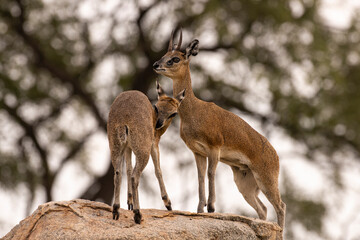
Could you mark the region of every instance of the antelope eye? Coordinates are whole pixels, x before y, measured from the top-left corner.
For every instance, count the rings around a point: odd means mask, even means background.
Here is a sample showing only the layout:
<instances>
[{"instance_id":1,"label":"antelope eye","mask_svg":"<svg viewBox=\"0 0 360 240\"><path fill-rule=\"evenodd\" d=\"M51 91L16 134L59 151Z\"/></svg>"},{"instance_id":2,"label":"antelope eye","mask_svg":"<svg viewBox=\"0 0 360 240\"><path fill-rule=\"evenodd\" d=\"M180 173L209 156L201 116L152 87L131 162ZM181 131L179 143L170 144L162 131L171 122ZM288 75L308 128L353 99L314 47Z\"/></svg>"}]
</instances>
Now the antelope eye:
<instances>
[{"instance_id":1,"label":"antelope eye","mask_svg":"<svg viewBox=\"0 0 360 240\"><path fill-rule=\"evenodd\" d=\"M173 63L174 62L177 63L181 60L179 59L181 58L176 57L172 58Z\"/></svg>"},{"instance_id":2,"label":"antelope eye","mask_svg":"<svg viewBox=\"0 0 360 240\"><path fill-rule=\"evenodd\" d=\"M172 114L167 118L171 119L169 118L174 118L177 114L176 112Z\"/></svg>"}]
</instances>

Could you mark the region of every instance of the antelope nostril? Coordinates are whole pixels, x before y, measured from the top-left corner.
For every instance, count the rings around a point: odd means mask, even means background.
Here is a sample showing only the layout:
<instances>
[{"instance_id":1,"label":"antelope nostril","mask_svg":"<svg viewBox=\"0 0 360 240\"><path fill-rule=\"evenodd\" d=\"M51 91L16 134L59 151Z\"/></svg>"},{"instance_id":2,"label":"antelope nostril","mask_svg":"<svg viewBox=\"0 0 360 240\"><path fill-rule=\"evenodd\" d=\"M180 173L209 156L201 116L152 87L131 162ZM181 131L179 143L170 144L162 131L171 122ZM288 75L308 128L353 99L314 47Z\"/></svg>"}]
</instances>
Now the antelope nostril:
<instances>
[{"instance_id":1,"label":"antelope nostril","mask_svg":"<svg viewBox=\"0 0 360 240\"><path fill-rule=\"evenodd\" d=\"M160 66L158 63L159 62L155 62L153 65L153 68L156 69Z\"/></svg>"}]
</instances>

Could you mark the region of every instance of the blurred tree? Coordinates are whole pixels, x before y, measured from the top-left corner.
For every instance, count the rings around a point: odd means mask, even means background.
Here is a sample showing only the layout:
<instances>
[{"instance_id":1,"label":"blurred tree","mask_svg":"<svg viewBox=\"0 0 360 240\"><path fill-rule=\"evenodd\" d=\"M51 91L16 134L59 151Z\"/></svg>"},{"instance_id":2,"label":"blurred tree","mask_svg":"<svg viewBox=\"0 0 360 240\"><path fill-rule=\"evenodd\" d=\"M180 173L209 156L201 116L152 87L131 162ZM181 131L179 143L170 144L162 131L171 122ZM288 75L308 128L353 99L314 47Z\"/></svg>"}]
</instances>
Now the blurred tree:
<instances>
[{"instance_id":1,"label":"blurred tree","mask_svg":"<svg viewBox=\"0 0 360 240\"><path fill-rule=\"evenodd\" d=\"M53 182L69 161L79 161L85 157L82 152L88 141L97 132L106 132L106 118L110 104L121 90L136 89L154 96L149 90L151 84L157 77L152 70L152 64L162 56L166 48L171 30L176 26L183 26L184 36L189 41L189 36L199 38L202 52L193 62L192 69L196 94L205 100L212 101L225 108L236 110L260 120L265 128L280 127L290 136L304 145L308 159L316 164L326 164L332 166L336 184L341 185L341 158L335 153L350 152L359 160L360 138L360 107L360 96L357 92L357 87L360 83L360 21L356 16L348 29L337 29L327 26L319 14L320 1L315 0L267 1L210 0L162 1L74 1L4 0L0 3L0 134L1 138L0 155L0 183L2 188L12 189L20 183L24 183L29 187L29 207L39 187L46 191L46 201L52 200ZM285 199L289 200L288 219L297 220L310 230L321 233L321 220L326 212L321 202L313 203L295 196L287 187ZM83 194L83 198L111 202L113 190L112 183L113 170L110 165L105 175L94 177L94 181ZM313 218L307 218L301 215L309 211ZM108 78L102 73L111 68Z\"/></svg>"}]
</instances>

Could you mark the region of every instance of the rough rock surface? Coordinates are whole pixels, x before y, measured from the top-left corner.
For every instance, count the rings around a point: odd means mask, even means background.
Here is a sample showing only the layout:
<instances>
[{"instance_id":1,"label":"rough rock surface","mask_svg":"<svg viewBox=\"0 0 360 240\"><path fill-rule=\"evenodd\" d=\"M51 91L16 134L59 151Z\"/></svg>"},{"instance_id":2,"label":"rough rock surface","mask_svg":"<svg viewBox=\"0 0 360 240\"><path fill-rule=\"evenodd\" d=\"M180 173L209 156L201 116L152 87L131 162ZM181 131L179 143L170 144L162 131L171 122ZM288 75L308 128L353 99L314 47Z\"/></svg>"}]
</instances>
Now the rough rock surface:
<instances>
[{"instance_id":1,"label":"rough rock surface","mask_svg":"<svg viewBox=\"0 0 360 240\"><path fill-rule=\"evenodd\" d=\"M150 209L142 209L143 220L140 225L134 223L132 211L120 209L120 218L116 221L112 219L111 207L107 204L78 199L78 200L55 202L50 202L39 206L36 211L13 228L3 239L7 240L12 239L35 239L39 240L58 239L183 239L275 239L281 239L281 229L277 224L255 219L229 214L205 213L201 214L179 211L170 211Z\"/></svg>"}]
</instances>

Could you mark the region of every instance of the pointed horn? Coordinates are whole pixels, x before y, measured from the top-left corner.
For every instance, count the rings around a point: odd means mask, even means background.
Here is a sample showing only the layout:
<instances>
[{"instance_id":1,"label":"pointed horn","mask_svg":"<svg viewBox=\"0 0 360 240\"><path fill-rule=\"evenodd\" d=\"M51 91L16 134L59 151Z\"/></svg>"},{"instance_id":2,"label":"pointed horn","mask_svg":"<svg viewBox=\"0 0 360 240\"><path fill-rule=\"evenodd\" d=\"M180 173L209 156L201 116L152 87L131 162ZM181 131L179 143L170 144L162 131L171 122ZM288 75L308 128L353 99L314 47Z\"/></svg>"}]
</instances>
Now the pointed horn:
<instances>
[{"instance_id":1,"label":"pointed horn","mask_svg":"<svg viewBox=\"0 0 360 240\"><path fill-rule=\"evenodd\" d=\"M168 48L168 52L171 52L173 49L173 41L175 29L173 30L172 31L170 39Z\"/></svg>"},{"instance_id":2,"label":"pointed horn","mask_svg":"<svg viewBox=\"0 0 360 240\"><path fill-rule=\"evenodd\" d=\"M177 45L176 50L180 50L182 42L182 28L180 28L180 32L179 41Z\"/></svg>"}]
</instances>

